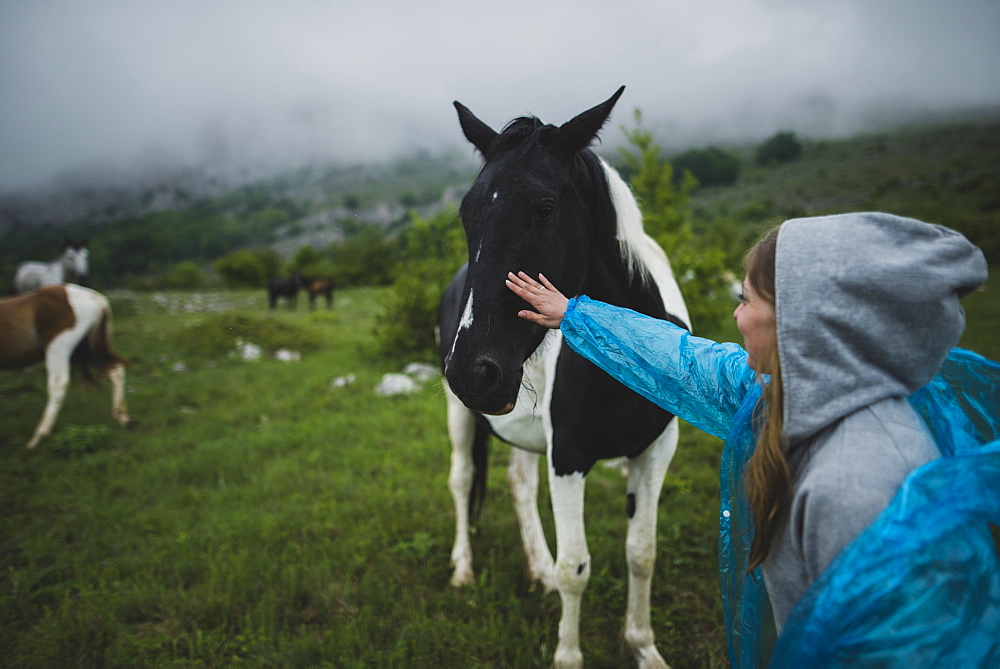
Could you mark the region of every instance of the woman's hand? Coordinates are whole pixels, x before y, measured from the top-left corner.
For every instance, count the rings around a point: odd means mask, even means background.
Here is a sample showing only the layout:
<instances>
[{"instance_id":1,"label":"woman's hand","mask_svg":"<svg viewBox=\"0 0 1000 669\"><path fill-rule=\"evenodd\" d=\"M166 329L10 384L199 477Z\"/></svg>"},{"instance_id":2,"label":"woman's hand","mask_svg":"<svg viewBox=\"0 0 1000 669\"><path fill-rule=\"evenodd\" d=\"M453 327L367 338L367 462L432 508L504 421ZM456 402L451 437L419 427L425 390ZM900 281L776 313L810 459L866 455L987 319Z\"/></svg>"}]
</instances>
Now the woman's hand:
<instances>
[{"instance_id":1,"label":"woman's hand","mask_svg":"<svg viewBox=\"0 0 1000 669\"><path fill-rule=\"evenodd\" d=\"M552 329L557 329L565 315L568 299L540 273L537 282L522 271L517 274L509 273L506 282L508 288L534 307L537 311L522 310L517 313L519 317Z\"/></svg>"}]
</instances>

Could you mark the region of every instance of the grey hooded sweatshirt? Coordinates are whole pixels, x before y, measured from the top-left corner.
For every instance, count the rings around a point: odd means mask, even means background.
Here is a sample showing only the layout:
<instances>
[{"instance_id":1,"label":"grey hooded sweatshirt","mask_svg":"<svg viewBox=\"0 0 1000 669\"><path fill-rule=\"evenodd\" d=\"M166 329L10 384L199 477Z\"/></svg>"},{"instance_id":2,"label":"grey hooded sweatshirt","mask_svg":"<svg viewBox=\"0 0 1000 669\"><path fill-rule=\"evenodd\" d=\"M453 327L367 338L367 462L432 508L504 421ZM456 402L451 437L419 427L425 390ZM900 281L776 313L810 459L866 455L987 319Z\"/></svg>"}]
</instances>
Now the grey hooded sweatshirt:
<instances>
[{"instance_id":1,"label":"grey hooded sweatshirt","mask_svg":"<svg viewBox=\"0 0 1000 669\"><path fill-rule=\"evenodd\" d=\"M787 220L778 233L776 260L776 307L777 337L784 394L786 449L792 473L792 502L783 527L777 534L762 569L779 633L796 601L846 546L885 509L910 471L939 456L936 445L905 398L931 379L964 330L964 314L958 299L985 282L987 269L982 253L961 235L943 227L879 212Z\"/></svg>"}]
</instances>

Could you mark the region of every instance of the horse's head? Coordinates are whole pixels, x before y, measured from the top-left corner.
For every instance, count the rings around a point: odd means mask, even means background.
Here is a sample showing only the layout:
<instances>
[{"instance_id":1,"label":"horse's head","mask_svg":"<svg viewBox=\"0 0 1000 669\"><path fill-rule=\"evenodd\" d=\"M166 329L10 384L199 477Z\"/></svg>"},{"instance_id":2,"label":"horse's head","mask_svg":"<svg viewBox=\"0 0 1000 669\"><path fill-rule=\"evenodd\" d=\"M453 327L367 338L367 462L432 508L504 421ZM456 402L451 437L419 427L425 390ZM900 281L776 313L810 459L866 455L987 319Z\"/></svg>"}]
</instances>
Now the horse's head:
<instances>
[{"instance_id":1,"label":"horse's head","mask_svg":"<svg viewBox=\"0 0 1000 669\"><path fill-rule=\"evenodd\" d=\"M87 248L87 241L76 242L67 240L64 245L64 250L61 258L64 271L64 275L68 281L71 277L73 282L81 284L85 282L89 271L89 251Z\"/></svg>"},{"instance_id":2,"label":"horse's head","mask_svg":"<svg viewBox=\"0 0 1000 669\"><path fill-rule=\"evenodd\" d=\"M542 272L569 296L580 292L594 243L614 244L614 220L605 175L596 156L588 150L624 89L620 88L611 98L558 127L544 124L536 118L517 118L497 133L457 101L455 105L464 134L484 158L484 166L462 202L460 212L467 239L469 254L467 279L462 296L463 314L445 369L449 385L468 407L487 413L503 414L513 409L520 387L523 365L543 340L547 330L517 317L518 310L528 306L505 287L507 272L522 270L534 276ZM606 241L594 221L602 217L610 222Z\"/></svg>"}]
</instances>

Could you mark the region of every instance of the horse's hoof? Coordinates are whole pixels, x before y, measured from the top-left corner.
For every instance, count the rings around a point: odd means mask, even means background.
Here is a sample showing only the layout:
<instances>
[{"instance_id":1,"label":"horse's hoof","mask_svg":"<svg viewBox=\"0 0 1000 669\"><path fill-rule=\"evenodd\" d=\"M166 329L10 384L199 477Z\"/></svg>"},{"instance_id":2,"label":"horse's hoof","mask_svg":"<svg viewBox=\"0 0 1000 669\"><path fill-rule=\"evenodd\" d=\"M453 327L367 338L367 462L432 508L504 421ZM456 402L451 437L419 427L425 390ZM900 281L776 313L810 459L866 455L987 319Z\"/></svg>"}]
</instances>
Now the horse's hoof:
<instances>
[{"instance_id":1,"label":"horse's hoof","mask_svg":"<svg viewBox=\"0 0 1000 669\"><path fill-rule=\"evenodd\" d=\"M138 421L134 419L130 418L122 424L128 430L134 429L138 425Z\"/></svg>"},{"instance_id":2,"label":"horse's hoof","mask_svg":"<svg viewBox=\"0 0 1000 669\"><path fill-rule=\"evenodd\" d=\"M636 655L636 661L638 669L671 669L670 667L656 649L655 647L651 646L646 649L638 651Z\"/></svg>"},{"instance_id":3,"label":"horse's hoof","mask_svg":"<svg viewBox=\"0 0 1000 669\"><path fill-rule=\"evenodd\" d=\"M554 659L553 666L557 669L582 669L583 665L583 657L582 653L579 649L571 651L557 649Z\"/></svg>"},{"instance_id":4,"label":"horse's hoof","mask_svg":"<svg viewBox=\"0 0 1000 669\"><path fill-rule=\"evenodd\" d=\"M459 588L470 585L474 582L474 577L471 571L462 571L456 570L453 574L450 580L451 587Z\"/></svg>"}]
</instances>

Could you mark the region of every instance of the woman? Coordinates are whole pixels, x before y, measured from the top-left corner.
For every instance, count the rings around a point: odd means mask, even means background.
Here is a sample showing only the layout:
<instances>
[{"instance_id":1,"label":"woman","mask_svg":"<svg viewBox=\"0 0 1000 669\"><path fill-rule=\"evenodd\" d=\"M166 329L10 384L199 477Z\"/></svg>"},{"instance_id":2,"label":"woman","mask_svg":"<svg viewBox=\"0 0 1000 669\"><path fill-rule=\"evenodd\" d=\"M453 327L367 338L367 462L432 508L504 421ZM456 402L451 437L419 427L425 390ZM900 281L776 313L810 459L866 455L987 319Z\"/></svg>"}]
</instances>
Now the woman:
<instances>
[{"instance_id":1,"label":"woman","mask_svg":"<svg viewBox=\"0 0 1000 669\"><path fill-rule=\"evenodd\" d=\"M964 315L958 299L986 281L986 264L981 252L961 235L945 228L886 214L868 213L790 220L771 232L748 253L742 299L734 314L745 348L696 338L670 324L582 297L567 299L544 276L508 275L508 287L536 309L519 311L521 318L561 331L569 346L632 388L691 423L728 441L722 461L742 483L728 500L725 488L721 516L724 543L733 523L732 541L740 543L742 526L754 527L747 558L720 545L721 571L733 581L728 587L727 635L734 665L756 664L761 655L759 621L762 613L743 590L760 586L734 572L761 569L778 635L796 604L842 550L884 511L911 472L940 456L935 441L907 398L933 378L964 329ZM747 509L735 498L745 492Z\"/></svg>"}]
</instances>

